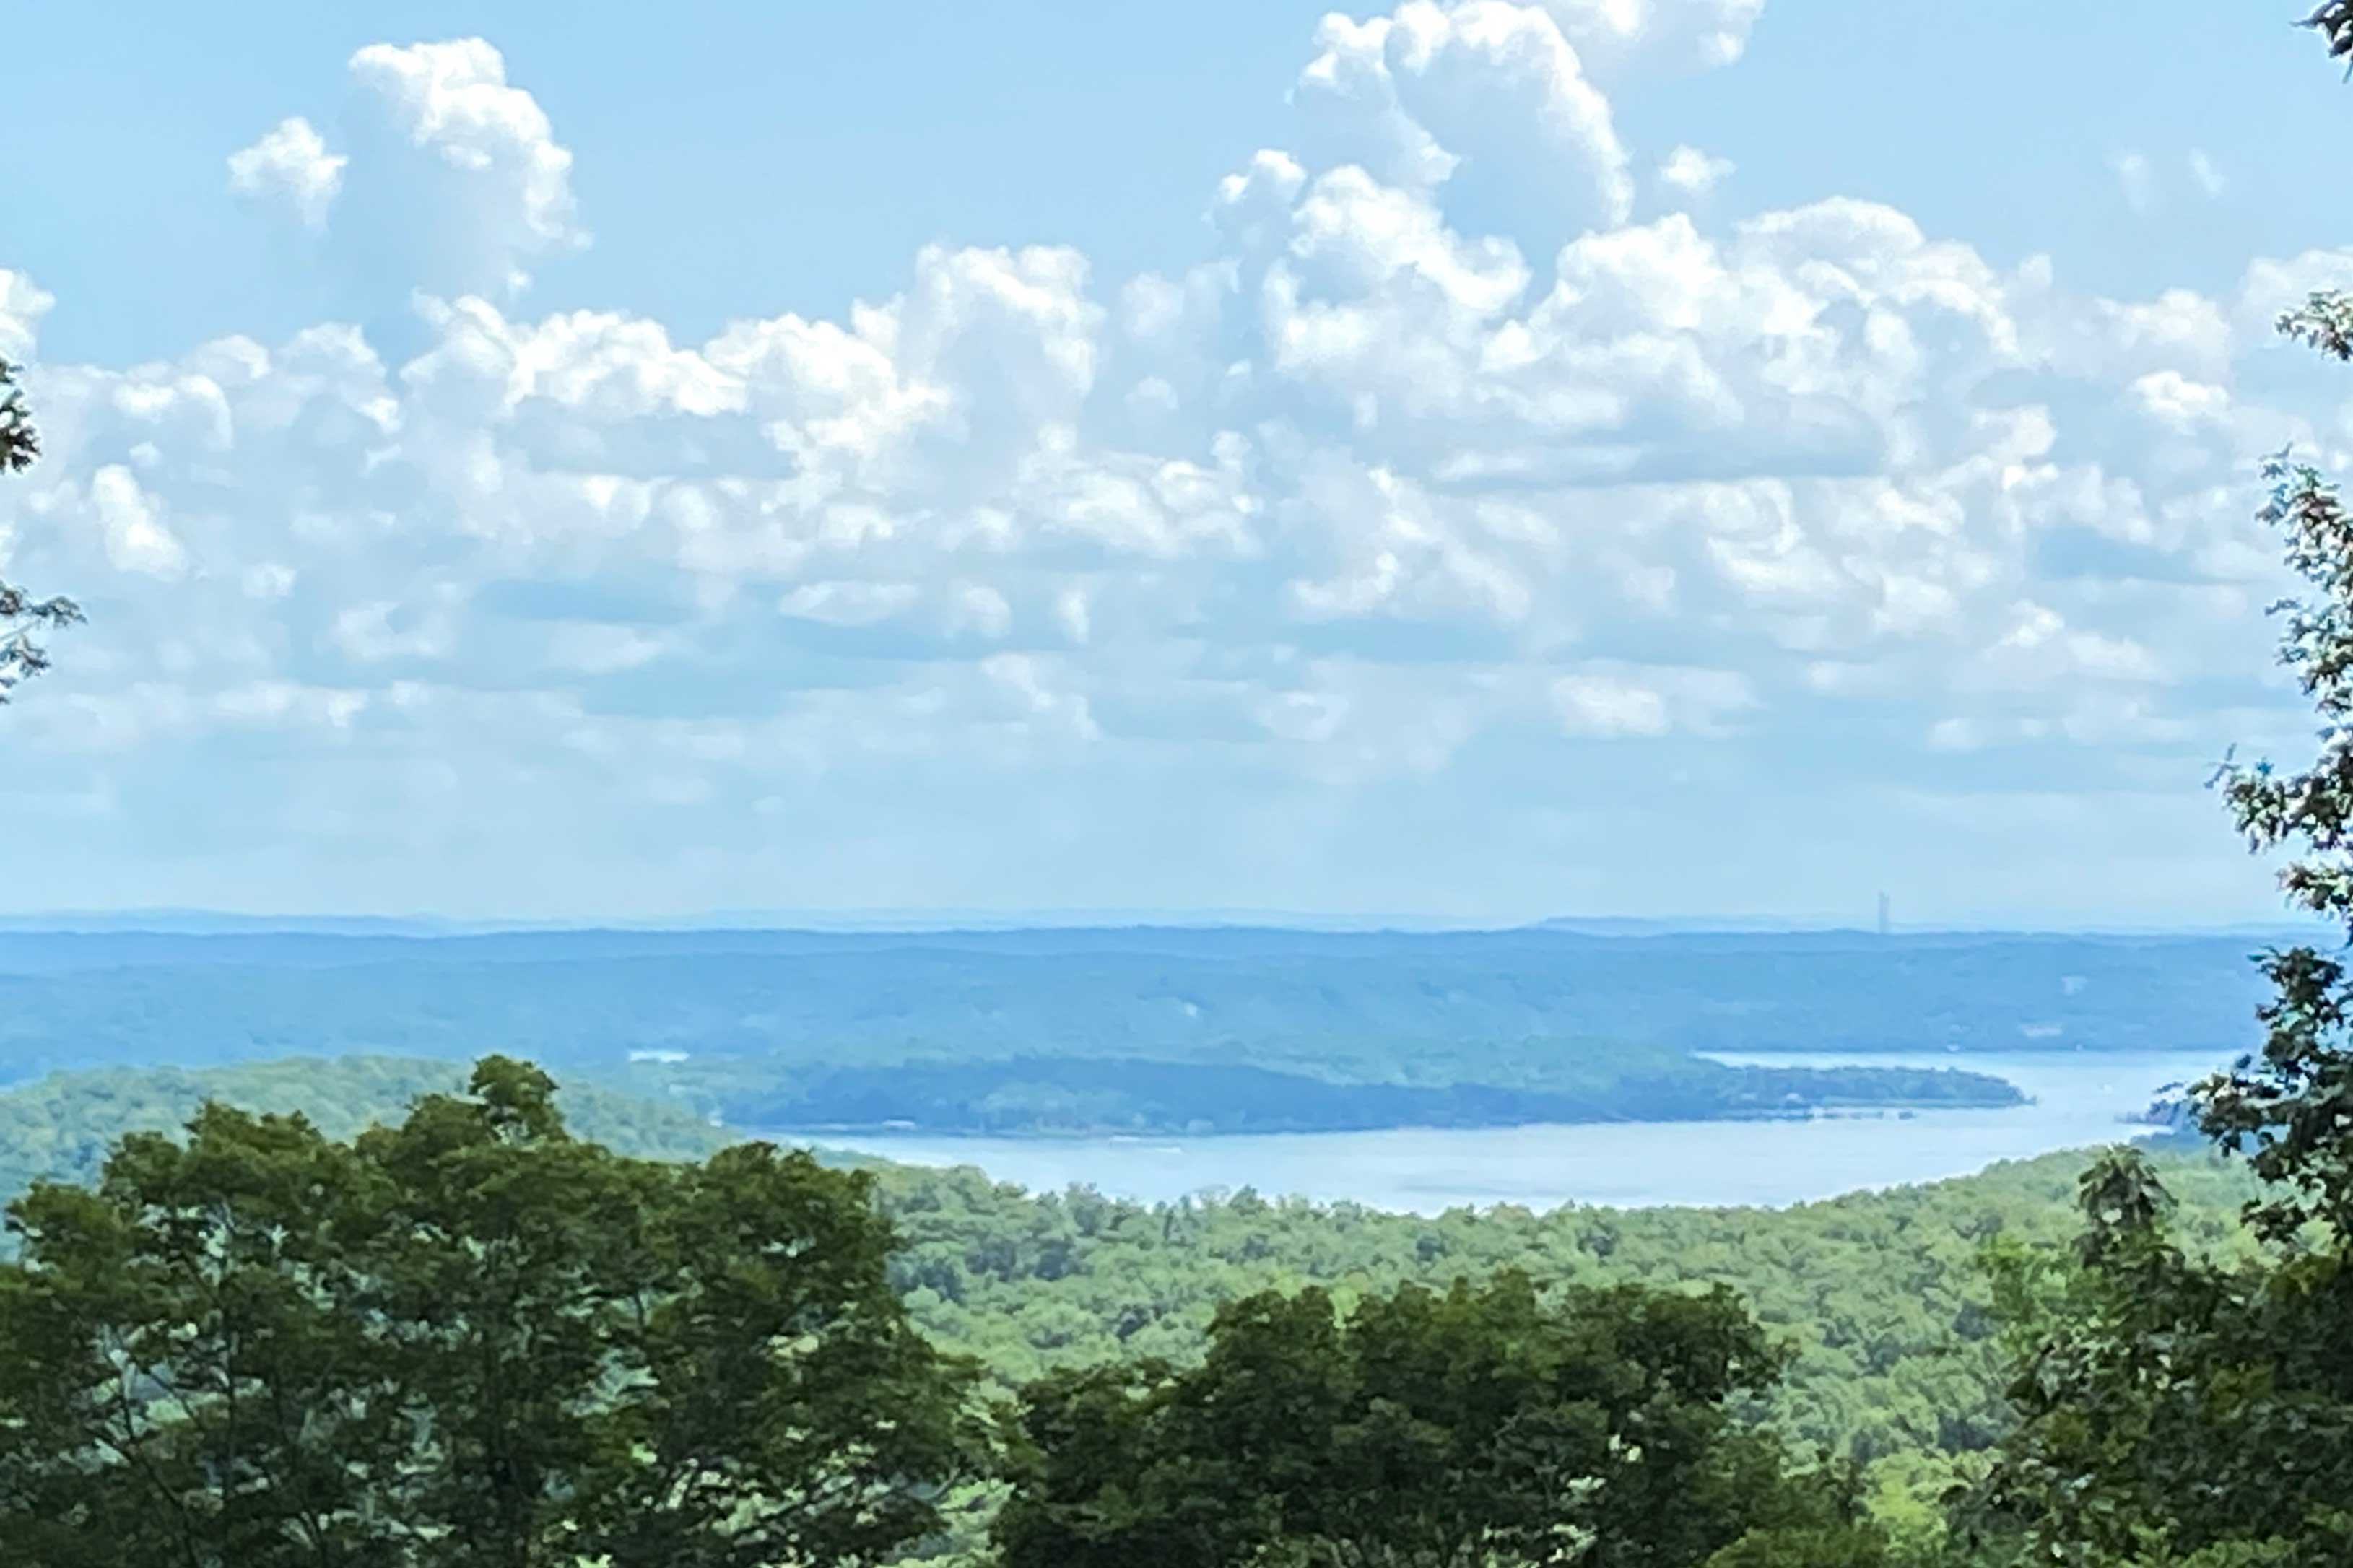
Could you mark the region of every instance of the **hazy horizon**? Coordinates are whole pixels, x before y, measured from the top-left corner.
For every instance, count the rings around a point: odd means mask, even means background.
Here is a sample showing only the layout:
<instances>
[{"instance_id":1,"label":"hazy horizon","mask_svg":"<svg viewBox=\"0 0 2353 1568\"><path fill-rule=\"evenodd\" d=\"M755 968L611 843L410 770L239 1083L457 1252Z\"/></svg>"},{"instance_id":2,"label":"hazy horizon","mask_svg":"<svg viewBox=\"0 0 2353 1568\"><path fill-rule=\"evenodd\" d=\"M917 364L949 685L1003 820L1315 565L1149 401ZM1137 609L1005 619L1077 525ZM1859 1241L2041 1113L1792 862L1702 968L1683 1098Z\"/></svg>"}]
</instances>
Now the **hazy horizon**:
<instances>
[{"instance_id":1,"label":"hazy horizon","mask_svg":"<svg viewBox=\"0 0 2353 1568\"><path fill-rule=\"evenodd\" d=\"M464 935L542 931L866 931L886 934L1166 929L1396 934L1497 933L1551 929L1571 935L1735 934L1880 934L1873 921L1835 915L1697 914L1654 916L1556 914L1516 922L1446 920L1411 913L1245 910L714 910L672 916L586 915L562 918L457 916L412 911L253 910L162 909L0 910L0 932L77 933L107 931L201 934L206 929L301 931L343 927L396 934ZM2270 921L2072 925L1996 921L1926 924L1891 921L1885 933L1901 938L1953 935L2214 937L2306 932L2312 924L2284 916Z\"/></svg>"}]
</instances>

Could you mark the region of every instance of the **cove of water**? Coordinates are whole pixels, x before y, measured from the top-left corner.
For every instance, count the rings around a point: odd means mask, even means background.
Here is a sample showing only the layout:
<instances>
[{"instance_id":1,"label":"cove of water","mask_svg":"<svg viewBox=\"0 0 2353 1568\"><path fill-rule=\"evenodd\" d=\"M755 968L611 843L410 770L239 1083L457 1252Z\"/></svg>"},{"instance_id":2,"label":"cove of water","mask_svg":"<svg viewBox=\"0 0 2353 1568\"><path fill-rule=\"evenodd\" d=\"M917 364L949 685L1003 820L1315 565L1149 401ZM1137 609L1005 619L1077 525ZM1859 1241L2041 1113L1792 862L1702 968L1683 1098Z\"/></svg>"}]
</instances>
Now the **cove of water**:
<instances>
[{"instance_id":1,"label":"cove of water","mask_svg":"<svg viewBox=\"0 0 2353 1568\"><path fill-rule=\"evenodd\" d=\"M2007 1079L2033 1100L2021 1107L1831 1116L1800 1121L1584 1123L1490 1129L1404 1129L1325 1133L1126 1138L962 1138L920 1135L825 1136L824 1143L916 1165L976 1165L996 1179L1046 1192L1086 1184L1111 1195L1152 1203L1248 1186L1266 1196L1295 1195L1421 1214L1507 1203L1542 1210L1570 1203L1626 1207L1747 1205L1783 1206L1852 1192L1962 1176L1998 1162L2123 1141L2148 1131L2125 1122L2166 1085L2199 1078L2224 1064L2205 1054L2115 1052L1938 1055L1715 1057L1730 1064L1957 1066Z\"/></svg>"}]
</instances>

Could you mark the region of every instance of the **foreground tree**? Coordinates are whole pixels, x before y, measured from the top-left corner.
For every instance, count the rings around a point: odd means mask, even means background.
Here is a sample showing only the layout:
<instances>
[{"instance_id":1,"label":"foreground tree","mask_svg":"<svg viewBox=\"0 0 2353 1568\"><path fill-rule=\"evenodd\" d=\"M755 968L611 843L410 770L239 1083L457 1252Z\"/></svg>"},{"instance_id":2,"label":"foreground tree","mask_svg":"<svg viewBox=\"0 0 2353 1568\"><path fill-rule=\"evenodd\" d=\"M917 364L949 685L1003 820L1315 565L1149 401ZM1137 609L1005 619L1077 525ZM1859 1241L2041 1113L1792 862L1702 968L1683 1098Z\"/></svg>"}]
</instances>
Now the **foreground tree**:
<instances>
[{"instance_id":1,"label":"foreground tree","mask_svg":"<svg viewBox=\"0 0 2353 1568\"><path fill-rule=\"evenodd\" d=\"M2243 1215L2257 1260L2234 1266L2186 1257L2167 1234L2168 1196L2145 1158L2126 1150L2105 1155L2083 1179L2084 1233L2076 1258L2064 1263L2012 1253L2000 1266L2004 1309L2018 1334L2013 1397L2021 1420L1976 1510L1981 1530L2016 1534L2039 1562L2205 1568L2313 1568L2353 1561L2353 988L2339 960L2303 945L2263 955L2271 987L2263 1051L2191 1089L2187 1107L2200 1130L2225 1151L2248 1157L2265 1189ZM2308 586L2306 597L2284 604L2283 655L2322 721L2317 755L2298 772L2264 763L2227 766L2218 780L2235 823L2254 851L2289 854L2282 882L2292 904L2353 932L2353 517L2324 474L2284 452L2267 463L2264 521L2284 534L2286 562ZM2353 360L2353 298L2318 293L2278 321L2280 331L2340 361ZM2341 0L2308 17L2337 57L2353 53L2353 0Z\"/></svg>"},{"instance_id":2,"label":"foreground tree","mask_svg":"<svg viewBox=\"0 0 2353 1568\"><path fill-rule=\"evenodd\" d=\"M2313 1568L2353 1561L2353 1296L2342 1235L2315 1236L2311 1248L2278 1251L2253 1264L2227 1266L2187 1257L2168 1234L2168 1197L2137 1151L2107 1153L2084 1177L2084 1231L2072 1259L2008 1252L1997 1265L2001 1310L2016 1331L2016 1373L2010 1392L2021 1416L1986 1489L1968 1508L1968 1535L2013 1543L2022 1560L2112 1568Z\"/></svg>"},{"instance_id":3,"label":"foreground tree","mask_svg":"<svg viewBox=\"0 0 2353 1568\"><path fill-rule=\"evenodd\" d=\"M940 1499L986 1457L966 1368L939 1357L908 1325L884 1272L892 1241L861 1178L754 1143L690 1166L627 1160L565 1134L546 1078L521 1063L486 1059L465 1097L427 1097L402 1125L337 1144L301 1120L207 1108L180 1142L152 1134L123 1140L96 1190L41 1186L10 1210L24 1252L0 1282L0 1539L52 1568L264 1568L298 1564L378 1568L567 1568L585 1562L707 1568L875 1563L938 1531Z\"/></svg>"},{"instance_id":4,"label":"foreground tree","mask_svg":"<svg viewBox=\"0 0 2353 1568\"><path fill-rule=\"evenodd\" d=\"M1873 1568L1883 1559L1877 1537L1858 1522L1852 1485L1838 1474L1791 1475L1778 1442L1736 1422L1731 1404L1770 1384L1782 1362L1728 1292L1699 1297L1635 1289L1571 1290L1549 1304L1522 1275L1439 1294L1410 1287L1364 1301L1343 1318L1322 1291L1254 1296L1219 1312L1205 1363L1187 1371L1133 1363L1049 1378L1026 1392L1014 1489L996 1529L1006 1568L1482 1568L1488 1564L1581 1564L1590 1568Z\"/></svg>"},{"instance_id":5,"label":"foreground tree","mask_svg":"<svg viewBox=\"0 0 2353 1568\"><path fill-rule=\"evenodd\" d=\"M48 659L39 637L47 631L74 624L82 617L76 604L58 596L40 600L5 580L0 580L0 702L5 702L16 685L48 668ZM0 359L0 473L14 474L26 470L39 455L39 438L18 383L16 367Z\"/></svg>"}]
</instances>

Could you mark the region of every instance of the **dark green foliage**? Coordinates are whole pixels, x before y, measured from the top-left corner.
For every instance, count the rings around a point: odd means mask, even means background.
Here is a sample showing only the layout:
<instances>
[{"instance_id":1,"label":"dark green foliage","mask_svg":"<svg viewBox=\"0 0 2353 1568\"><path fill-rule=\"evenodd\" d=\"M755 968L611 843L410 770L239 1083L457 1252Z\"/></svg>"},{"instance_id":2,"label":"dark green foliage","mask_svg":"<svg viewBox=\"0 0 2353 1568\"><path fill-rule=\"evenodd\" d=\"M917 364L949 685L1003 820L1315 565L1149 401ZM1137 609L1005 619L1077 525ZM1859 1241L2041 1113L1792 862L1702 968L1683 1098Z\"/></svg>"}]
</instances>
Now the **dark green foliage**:
<instances>
[{"instance_id":1,"label":"dark green foliage","mask_svg":"<svg viewBox=\"0 0 2353 1568\"><path fill-rule=\"evenodd\" d=\"M2274 1562L2311 1568L2353 1561L2353 1281L2341 1241L2332 1237L2319 1253L2225 1267L2185 1256L2171 1240L2168 1194L2139 1155L2121 1151L2094 1164L2083 1180L2084 1226L2075 1259L2013 1253L2000 1262L2002 1310L2018 1333L2018 1363L2010 1392L2020 1418L1977 1508L1981 1532L2021 1536L2043 1560L2101 1564Z\"/></svg>"},{"instance_id":2,"label":"dark green foliage","mask_svg":"<svg viewBox=\"0 0 2353 1568\"><path fill-rule=\"evenodd\" d=\"M1876 1537L1860 1523L1852 1483L1831 1473L1793 1474L1776 1439L1736 1423L1728 1405L1771 1384L1781 1358L1728 1291L1696 1296L1630 1288L1572 1289L1547 1302L1524 1275L1504 1274L1478 1288L1461 1283L1440 1295L1413 1286L1363 1300L1343 1316L1323 1290L1251 1296L1219 1312L1203 1361L1183 1372L1146 1363L1047 1379L1024 1395L1022 1457L996 1531L1006 1568L1221 1568L1240 1563L1429 1565L1576 1562L1599 1568L1694 1568L1740 1542L1732 1562L1773 1563L1774 1543L1837 1536L1858 1568L1883 1561Z\"/></svg>"},{"instance_id":3,"label":"dark green foliage","mask_svg":"<svg viewBox=\"0 0 2353 1568\"><path fill-rule=\"evenodd\" d=\"M1843 1523L1828 1525L1769 1527L1753 1531L1707 1560L1707 1568L1877 1568L1890 1561L1888 1543L1883 1532L1867 1525Z\"/></svg>"},{"instance_id":4,"label":"dark green foliage","mask_svg":"<svg viewBox=\"0 0 2353 1568\"><path fill-rule=\"evenodd\" d=\"M5 360L0 360L0 473L17 473L28 468L40 453L40 440L18 384L18 368Z\"/></svg>"},{"instance_id":5,"label":"dark green foliage","mask_svg":"<svg viewBox=\"0 0 2353 1568\"><path fill-rule=\"evenodd\" d=\"M1843 1198L1774 1213L1747 1210L1495 1210L1429 1218L1252 1196L1147 1207L1082 1191L1034 1197L969 1171L882 1170L875 1193L902 1242L891 1268L913 1320L935 1342L981 1357L1000 1390L1051 1373L1155 1357L1178 1367L1198 1362L1219 1306L1271 1289L1325 1288L1340 1310L1413 1282L1436 1289L1518 1268L1545 1282L1585 1287L1729 1285L1793 1356L1784 1378L1741 1415L1763 1421L1802 1452L1822 1447L1869 1466L1876 1507L1902 1514L1910 1532L1935 1535L1936 1500L2008 1426L2004 1362L1992 1290L1974 1262L1989 1238L2056 1248L2071 1233L2073 1156L2060 1155L1950 1183ZM347 1058L188 1074L166 1069L67 1076L0 1097L0 1168L94 1180L100 1153L125 1131L176 1126L208 1091L250 1110L288 1110L313 1103L331 1135L397 1121L411 1096L458 1088L457 1068ZM2251 1185L2243 1173L2200 1157L2168 1156L2160 1167L2181 1201L2174 1233L2192 1255L2226 1254L2243 1244L2231 1217ZM573 1090L563 1100L583 1131L633 1152L706 1153L723 1135L674 1109Z\"/></svg>"},{"instance_id":6,"label":"dark green foliage","mask_svg":"<svg viewBox=\"0 0 2353 1568\"><path fill-rule=\"evenodd\" d=\"M1007 1383L1133 1358L1191 1363L1220 1304L1271 1289L1324 1286L1342 1307L1411 1282L1436 1289L1517 1268L1546 1283L1734 1288L1795 1360L1753 1411L1808 1452L1820 1447L1867 1465L1917 1453L1960 1454L1988 1449L2008 1427L2004 1351L1979 1254L1997 1237L2024 1247L2062 1247L2071 1233L2073 1156L2062 1154L1958 1181L1851 1196L1782 1211L1564 1208L1543 1215L1510 1206L1428 1218L1252 1195L1146 1207L1082 1192L1035 1198L972 1172L882 1171L877 1187L905 1243L894 1267L916 1318L936 1340L976 1352ZM2240 1246L2232 1215L2250 1186L2243 1173L2201 1157L2175 1157L2163 1166L2185 1199L2179 1223L2185 1247L2204 1254Z\"/></svg>"},{"instance_id":7,"label":"dark green foliage","mask_svg":"<svg viewBox=\"0 0 2353 1568\"><path fill-rule=\"evenodd\" d=\"M593 1548L616 1561L680 1568L769 1568L769 1564L878 1563L939 1531L943 1483L980 1473L987 1436L955 1397L965 1374L912 1333L882 1266L889 1235L865 1204L840 1201L845 1187L865 1195L861 1179L820 1172L806 1155L746 1143L658 1179L676 1184L670 1201L638 1207L667 1218L644 1237L649 1278L666 1281L663 1297L628 1340L649 1385L621 1405L602 1437L642 1457L642 1463L602 1468L591 1501Z\"/></svg>"},{"instance_id":8,"label":"dark green foliage","mask_svg":"<svg viewBox=\"0 0 2353 1568\"><path fill-rule=\"evenodd\" d=\"M2342 964L2303 948L2268 956L2263 966L2277 990L2275 999L2262 1011L2268 1033L2263 1054L2198 1087L2193 1102L2200 1131L2230 1150L2249 1155L2252 1167L2266 1184L2263 1198L2249 1206L2248 1221L2264 1239L2289 1246L2309 1226L2338 1238L2353 1238L2353 1049L2348 1049L2348 1006L2352 1002Z\"/></svg>"},{"instance_id":9,"label":"dark green foliage","mask_svg":"<svg viewBox=\"0 0 2353 1568\"><path fill-rule=\"evenodd\" d=\"M82 616L75 603L60 597L37 598L16 585L0 580L0 704L7 701L15 686L49 668L47 651L37 639L44 632L79 623ZM0 359L0 474L18 473L27 468L40 453L39 438L18 383L17 367Z\"/></svg>"},{"instance_id":10,"label":"dark green foliage","mask_svg":"<svg viewBox=\"0 0 2353 1568\"><path fill-rule=\"evenodd\" d=\"M2326 0L2305 19L2302 25L2318 31L2327 44L2331 58L2353 55L2353 0Z\"/></svg>"},{"instance_id":11,"label":"dark green foliage","mask_svg":"<svg viewBox=\"0 0 2353 1568\"><path fill-rule=\"evenodd\" d=\"M937 1355L909 1324L884 1268L892 1241L861 1176L750 1144L695 1164L633 1160L570 1136L538 1069L494 1057L478 1066L466 1096L428 1095L401 1122L335 1142L304 1119L206 1106L180 1139L142 1132L121 1141L94 1189L40 1184L10 1209L24 1251L0 1279L0 1537L43 1565L210 1568L343 1563L357 1568L554 1568L598 1559L702 1568L881 1562L940 1529L940 1500L984 1458L964 1368Z\"/></svg>"}]
</instances>

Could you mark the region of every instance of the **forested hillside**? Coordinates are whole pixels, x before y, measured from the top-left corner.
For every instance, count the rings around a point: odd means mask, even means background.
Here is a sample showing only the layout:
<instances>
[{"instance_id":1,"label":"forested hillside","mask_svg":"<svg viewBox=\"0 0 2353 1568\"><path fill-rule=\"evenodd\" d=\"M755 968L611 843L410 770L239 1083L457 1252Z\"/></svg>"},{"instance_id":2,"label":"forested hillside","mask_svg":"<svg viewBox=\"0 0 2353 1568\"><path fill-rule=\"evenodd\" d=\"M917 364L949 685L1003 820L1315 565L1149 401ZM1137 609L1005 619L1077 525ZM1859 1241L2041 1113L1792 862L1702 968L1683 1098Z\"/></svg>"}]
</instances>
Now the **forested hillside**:
<instances>
[{"instance_id":1,"label":"forested hillside","mask_svg":"<svg viewBox=\"0 0 2353 1568\"><path fill-rule=\"evenodd\" d=\"M898 1267L917 1318L948 1342L976 1350L999 1376L1017 1381L1075 1363L1124 1355L1190 1355L1219 1302L1271 1286L1311 1282L1331 1286L1344 1300L1409 1281L1438 1285L1517 1267L1546 1281L1730 1284L1800 1351L1796 1371L1767 1407L1798 1437L1867 1461L1911 1449L1981 1447L2000 1426L1999 1366L1979 1253L1993 1237L2055 1244L2075 1229L2074 1184L2085 1156L2068 1152L1953 1181L1785 1209L1493 1209L1427 1218L1250 1194L1148 1207L1083 1192L1038 1195L990 1183L981 1172L884 1171L879 1190L903 1238ZM2163 1167L2184 1204L2186 1232L2198 1247L2232 1246L2236 1203L2250 1190L2243 1173L2185 1151Z\"/></svg>"},{"instance_id":2,"label":"forested hillside","mask_svg":"<svg viewBox=\"0 0 2353 1568\"><path fill-rule=\"evenodd\" d=\"M2066 1152L1957 1181L1775 1211L1565 1208L1546 1215L1510 1207L1424 1218L1242 1194L1161 1206L1117 1202L1090 1192L1030 1194L973 1172L881 1168L876 1192L901 1240L891 1268L915 1323L944 1348L974 1353L1001 1392L1049 1373L1139 1358L1196 1359L1219 1307L1260 1289L1325 1286L1343 1307L1411 1282L1438 1287L1519 1269L1542 1285L1729 1286L1796 1361L1751 1413L1809 1451L1818 1447L1870 1466L1886 1508L1919 1519L1965 1457L1984 1452L2005 1428L2004 1363L1983 1255L1994 1240L2057 1245L2075 1230L2074 1182L2084 1156ZM398 1120L415 1095L456 1088L463 1070L413 1061L343 1058L192 1073L165 1069L66 1075L0 1096L0 1169L14 1190L34 1174L90 1180L107 1147L128 1131L174 1128L207 1095L252 1110L304 1110L336 1135ZM674 1106L587 1090L565 1091L579 1131L627 1152L693 1159L727 1142L727 1135ZM2237 1247L2236 1205L2251 1188L2245 1173L2186 1147L2163 1166L2182 1203L2181 1233L2197 1248Z\"/></svg>"},{"instance_id":3,"label":"forested hillside","mask_svg":"<svg viewBox=\"0 0 2353 1568\"><path fill-rule=\"evenodd\" d=\"M93 1181L109 1150L127 1132L177 1131L209 1100L257 1112L301 1112L332 1138L347 1138L372 1125L396 1121L419 1095L455 1092L467 1079L463 1064L352 1055L332 1058L303 1058L194 1070L171 1068L113 1068L52 1075L0 1093L0 1189L13 1196L38 1180ZM705 1119L676 1105L575 1084L561 1090L565 1113L581 1135L631 1153L674 1159L700 1158L732 1140Z\"/></svg>"},{"instance_id":4,"label":"forested hillside","mask_svg":"<svg viewBox=\"0 0 2353 1568\"><path fill-rule=\"evenodd\" d=\"M1606 938L1542 931L1458 934L1075 931L906 936L754 932L558 932L426 941L358 936L0 935L0 1059L20 1074L109 1063L206 1065L343 1051L465 1059L489 1041L582 1078L685 1096L735 1124L805 1128L904 1122L944 1131L1278 1130L1736 1116L1844 1104L2004 1103L2010 1094L1989 1080L1855 1068L1838 1074L1724 1068L1694 1051L1868 1052L2198 1048L2221 1058L2241 1040L2261 990L2242 939L1880 938L1852 934Z\"/></svg>"}]
</instances>

